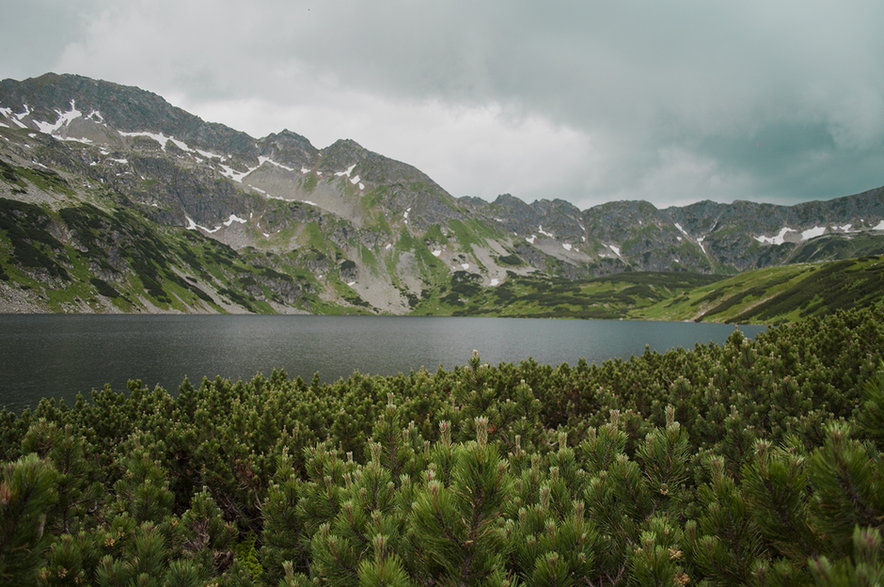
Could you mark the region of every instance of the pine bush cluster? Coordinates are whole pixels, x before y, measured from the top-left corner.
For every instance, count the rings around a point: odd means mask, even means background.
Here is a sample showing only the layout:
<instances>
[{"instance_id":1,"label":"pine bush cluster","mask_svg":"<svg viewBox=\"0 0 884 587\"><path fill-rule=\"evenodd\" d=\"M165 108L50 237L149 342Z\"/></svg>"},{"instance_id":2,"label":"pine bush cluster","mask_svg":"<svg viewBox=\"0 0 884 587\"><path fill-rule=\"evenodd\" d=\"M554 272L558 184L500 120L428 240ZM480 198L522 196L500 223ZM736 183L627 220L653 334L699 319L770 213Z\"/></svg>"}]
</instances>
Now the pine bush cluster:
<instances>
[{"instance_id":1,"label":"pine bush cluster","mask_svg":"<svg viewBox=\"0 0 884 587\"><path fill-rule=\"evenodd\" d=\"M280 370L247 382L205 378L197 387L185 380L175 394L132 381L126 391L99 390L69 406L50 398L21 413L0 411L0 584L21 585L694 585L878 585L884 582L882 446L884 439L884 308L877 306L775 328L750 341L736 330L723 345L703 345L592 365L484 364L476 354L464 366L383 377L358 374L328 384L289 377Z\"/></svg>"}]
</instances>

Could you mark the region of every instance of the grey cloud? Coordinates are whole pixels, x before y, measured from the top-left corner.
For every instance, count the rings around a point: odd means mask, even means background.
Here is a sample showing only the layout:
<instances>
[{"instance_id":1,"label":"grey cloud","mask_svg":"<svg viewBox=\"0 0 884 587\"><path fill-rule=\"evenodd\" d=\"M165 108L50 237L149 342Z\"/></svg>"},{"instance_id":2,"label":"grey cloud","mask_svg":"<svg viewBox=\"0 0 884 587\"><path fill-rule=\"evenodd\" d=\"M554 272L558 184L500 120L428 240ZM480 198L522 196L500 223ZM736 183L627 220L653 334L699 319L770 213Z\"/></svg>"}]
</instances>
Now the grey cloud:
<instances>
[{"instance_id":1,"label":"grey cloud","mask_svg":"<svg viewBox=\"0 0 884 587\"><path fill-rule=\"evenodd\" d=\"M99 0L78 0L74 2L62 0L29 0L25 2L6 3L2 8L3 21L0 25L0 55L4 56L0 64L0 78L11 78L20 79L46 72L35 68L46 67L54 61L65 45L73 41L78 37L82 23L81 16L83 12L90 13L95 10Z\"/></svg>"},{"instance_id":2,"label":"grey cloud","mask_svg":"<svg viewBox=\"0 0 884 587\"><path fill-rule=\"evenodd\" d=\"M608 151L606 178L594 188L600 193L616 193L652 173L660 152L676 146L716 160L730 174L752 177L752 197L785 200L820 196L823 188L835 195L878 185L884 179L875 164L882 147L882 89L877 72L884 71L884 41L871 23L884 21L884 6L866 1L850 6L804 2L658 3L556 2L558 3L501 2L465 3L390 2L380 10L344 2L316 13L327 24L298 31L303 48L320 47L311 62L315 68L334 71L349 82L382 94L393 91L420 99L431 97L469 105L494 100L515 112L535 113L590 135ZM644 194L650 199L685 196L684 194ZM324 36L329 29L341 33L330 40ZM716 192L686 195L716 198ZM577 191L566 196L588 196Z\"/></svg>"},{"instance_id":3,"label":"grey cloud","mask_svg":"<svg viewBox=\"0 0 884 587\"><path fill-rule=\"evenodd\" d=\"M884 4L874 0L835 3L789 0L642 2L487 0L482 2L413 0L268 1L247 6L232 2L135 1L122 4L96 1L85 8L80 30L63 34L67 47L54 64L85 69L79 72L144 86L192 104L239 103L260 99L278 113L315 108L331 117L329 94L353 98L353 107L370 109L351 120L368 134L360 140L413 152L408 128L397 128L396 110L416 104L440 103L445 109L423 108L428 113L495 107L500 130L487 129L487 140L514 140L508 129L541 128L525 120L547 120L546 135L527 134L539 148L523 150L522 157L545 157L556 172L522 192L512 188L505 159L493 164L493 145L482 151L490 163L483 168L458 164L459 140L476 140L466 129L444 130L437 121L423 125L436 129L434 157L451 152L441 183L453 191L492 197L496 172L501 188L525 197L564 197L584 205L614 197L640 197L662 204L674 200L753 198L780 202L846 194L884 184L884 36L877 30L884 19ZM594 149L586 165L557 166L555 148L546 144L561 132L584 136ZM294 126L289 120L264 122L266 128ZM343 103L338 111L342 121L351 116ZM40 0L34 6L59 6L63 3ZM33 58L34 68L47 61L44 54Z\"/></svg>"}]
</instances>

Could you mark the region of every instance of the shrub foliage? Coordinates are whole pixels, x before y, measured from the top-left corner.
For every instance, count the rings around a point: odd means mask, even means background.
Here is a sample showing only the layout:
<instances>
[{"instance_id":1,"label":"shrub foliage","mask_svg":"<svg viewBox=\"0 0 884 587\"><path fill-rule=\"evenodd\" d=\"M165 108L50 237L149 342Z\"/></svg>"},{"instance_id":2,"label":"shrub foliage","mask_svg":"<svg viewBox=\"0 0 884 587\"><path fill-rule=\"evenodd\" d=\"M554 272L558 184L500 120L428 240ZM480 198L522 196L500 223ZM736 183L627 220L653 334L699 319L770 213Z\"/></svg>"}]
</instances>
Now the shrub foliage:
<instances>
[{"instance_id":1,"label":"shrub foliage","mask_svg":"<svg viewBox=\"0 0 884 587\"><path fill-rule=\"evenodd\" d=\"M884 389L884 309L879 305L773 329L750 341L736 330L723 345L703 345L592 365L484 364L476 354L462 368L376 377L355 374L330 384L293 378L280 371L245 382L205 378L197 387L185 380L176 395L132 381L125 393L105 388L69 406L48 398L21 414L0 414L0 584L273 585L387 585L820 584L875 585L884 581L881 532L884 509L881 453Z\"/></svg>"}]
</instances>

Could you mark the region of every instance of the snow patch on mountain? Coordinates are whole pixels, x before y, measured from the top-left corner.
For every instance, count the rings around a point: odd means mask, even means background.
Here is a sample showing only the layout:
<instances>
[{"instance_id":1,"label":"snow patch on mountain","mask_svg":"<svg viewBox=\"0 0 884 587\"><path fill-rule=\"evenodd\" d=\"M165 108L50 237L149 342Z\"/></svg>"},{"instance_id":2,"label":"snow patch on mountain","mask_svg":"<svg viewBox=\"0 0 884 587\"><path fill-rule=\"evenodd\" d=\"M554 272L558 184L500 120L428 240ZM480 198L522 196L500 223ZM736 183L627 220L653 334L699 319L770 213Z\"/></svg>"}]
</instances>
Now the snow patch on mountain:
<instances>
[{"instance_id":1,"label":"snow patch on mountain","mask_svg":"<svg viewBox=\"0 0 884 587\"><path fill-rule=\"evenodd\" d=\"M228 155L223 155L210 152L202 150L197 148L193 148L190 152L195 152L201 155L206 158L213 159L218 159L221 161L225 161L231 157Z\"/></svg>"},{"instance_id":2,"label":"snow patch on mountain","mask_svg":"<svg viewBox=\"0 0 884 587\"><path fill-rule=\"evenodd\" d=\"M92 144L91 140L86 138L68 137L54 136L58 140L74 142L77 142L85 144Z\"/></svg>"},{"instance_id":3,"label":"snow patch on mountain","mask_svg":"<svg viewBox=\"0 0 884 587\"><path fill-rule=\"evenodd\" d=\"M813 226L815 227L802 231L801 234L802 240L806 240L817 237L823 235L826 231L826 226Z\"/></svg>"},{"instance_id":4,"label":"snow patch on mountain","mask_svg":"<svg viewBox=\"0 0 884 587\"><path fill-rule=\"evenodd\" d=\"M350 177L351 174L356 165L355 163L349 167L344 171L336 172L333 174L336 176L345 176Z\"/></svg>"},{"instance_id":5,"label":"snow patch on mountain","mask_svg":"<svg viewBox=\"0 0 884 587\"><path fill-rule=\"evenodd\" d=\"M776 235L770 237L762 235L752 236L755 240L763 244L783 245L785 241L785 235L790 232L795 232L794 230L784 225Z\"/></svg>"},{"instance_id":6,"label":"snow patch on mountain","mask_svg":"<svg viewBox=\"0 0 884 587\"><path fill-rule=\"evenodd\" d=\"M122 136L131 137L145 137L150 138L157 142L163 151L165 151L169 142L171 142L179 149L192 155L197 154L209 159L217 159L221 161L227 160L229 156L211 152L196 148L192 148L185 142L172 136L168 136L163 133L156 133L148 131L118 131Z\"/></svg>"},{"instance_id":7,"label":"snow patch on mountain","mask_svg":"<svg viewBox=\"0 0 884 587\"><path fill-rule=\"evenodd\" d=\"M252 168L247 168L247 170L243 172L237 171L228 166L223 164L218 164L221 168L221 174L238 183L242 183L243 179L261 166L260 165Z\"/></svg>"},{"instance_id":8,"label":"snow patch on mountain","mask_svg":"<svg viewBox=\"0 0 884 587\"><path fill-rule=\"evenodd\" d=\"M227 220L222 223L228 227L232 225L235 221L236 222L243 224L247 222L247 220L239 217L232 213Z\"/></svg>"},{"instance_id":9,"label":"snow patch on mountain","mask_svg":"<svg viewBox=\"0 0 884 587\"><path fill-rule=\"evenodd\" d=\"M207 228L203 226L196 224L190 216L185 215L186 224L185 228L189 230L201 230L211 234L220 230L221 226L216 227L212 229Z\"/></svg>"},{"instance_id":10,"label":"snow patch on mountain","mask_svg":"<svg viewBox=\"0 0 884 587\"><path fill-rule=\"evenodd\" d=\"M150 138L157 142L164 151L170 138L162 133L155 133L147 131L118 131L122 136L129 137L145 137Z\"/></svg>"},{"instance_id":11,"label":"snow patch on mountain","mask_svg":"<svg viewBox=\"0 0 884 587\"><path fill-rule=\"evenodd\" d=\"M292 172L296 170L281 163L277 162L270 158L265 156L259 156L258 158L259 162L259 166L263 165L264 163L268 163L279 168Z\"/></svg>"},{"instance_id":12,"label":"snow patch on mountain","mask_svg":"<svg viewBox=\"0 0 884 587\"><path fill-rule=\"evenodd\" d=\"M21 119L29 116L32 112L28 104L23 104L24 111L17 113L12 113L11 121L15 124L20 128L28 128L21 120Z\"/></svg>"},{"instance_id":13,"label":"snow patch on mountain","mask_svg":"<svg viewBox=\"0 0 884 587\"><path fill-rule=\"evenodd\" d=\"M51 123L33 120L35 124L42 133L51 135L62 127L70 124L70 122L82 116L82 112L77 109L75 104L75 100L71 99L70 102L70 111L62 112L56 109L54 111L58 114L58 118L55 123Z\"/></svg>"}]
</instances>

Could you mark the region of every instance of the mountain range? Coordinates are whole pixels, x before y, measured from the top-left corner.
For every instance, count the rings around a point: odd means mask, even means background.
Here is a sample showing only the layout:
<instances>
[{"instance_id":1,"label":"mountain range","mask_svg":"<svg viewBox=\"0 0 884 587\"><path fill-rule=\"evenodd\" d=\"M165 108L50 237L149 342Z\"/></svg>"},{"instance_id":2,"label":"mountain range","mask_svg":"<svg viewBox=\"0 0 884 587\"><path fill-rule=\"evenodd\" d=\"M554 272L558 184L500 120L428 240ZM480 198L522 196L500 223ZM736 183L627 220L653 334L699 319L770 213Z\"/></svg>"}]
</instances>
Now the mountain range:
<instances>
[{"instance_id":1,"label":"mountain range","mask_svg":"<svg viewBox=\"0 0 884 587\"><path fill-rule=\"evenodd\" d=\"M23 81L6 79L0 87L0 311L135 312L227 312L445 314L464 312L478 299L494 300L498 310L524 296L541 296L552 286L560 288L626 274L652 274L668 296L747 270L884 253L884 187L849 196L788 206L742 201L727 204L708 201L661 209L645 201L614 201L582 210L559 198L527 203L507 193L490 202L474 197L454 197L419 169L375 153L346 138L319 150L304 137L288 129L260 138L193 116L149 91L73 75L48 74Z\"/></svg>"}]
</instances>

